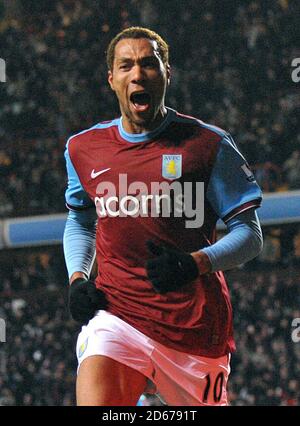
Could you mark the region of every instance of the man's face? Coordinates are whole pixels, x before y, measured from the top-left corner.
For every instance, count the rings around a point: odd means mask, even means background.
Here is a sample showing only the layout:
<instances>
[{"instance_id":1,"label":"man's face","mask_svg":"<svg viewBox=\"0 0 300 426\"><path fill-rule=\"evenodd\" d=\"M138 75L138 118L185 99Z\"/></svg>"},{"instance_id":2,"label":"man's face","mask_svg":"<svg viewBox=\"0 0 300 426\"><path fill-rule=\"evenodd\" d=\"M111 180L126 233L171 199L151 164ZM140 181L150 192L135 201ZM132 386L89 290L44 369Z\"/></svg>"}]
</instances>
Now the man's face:
<instances>
[{"instance_id":1,"label":"man's face","mask_svg":"<svg viewBox=\"0 0 300 426\"><path fill-rule=\"evenodd\" d=\"M164 107L164 100L166 88L170 78L169 66L164 65L159 55L156 42L145 38L139 39L123 39L119 41L115 47L113 70L108 72L108 80L111 87L115 92L119 102L122 115L124 128L128 131L145 130L150 129L158 114Z\"/></svg>"}]
</instances>

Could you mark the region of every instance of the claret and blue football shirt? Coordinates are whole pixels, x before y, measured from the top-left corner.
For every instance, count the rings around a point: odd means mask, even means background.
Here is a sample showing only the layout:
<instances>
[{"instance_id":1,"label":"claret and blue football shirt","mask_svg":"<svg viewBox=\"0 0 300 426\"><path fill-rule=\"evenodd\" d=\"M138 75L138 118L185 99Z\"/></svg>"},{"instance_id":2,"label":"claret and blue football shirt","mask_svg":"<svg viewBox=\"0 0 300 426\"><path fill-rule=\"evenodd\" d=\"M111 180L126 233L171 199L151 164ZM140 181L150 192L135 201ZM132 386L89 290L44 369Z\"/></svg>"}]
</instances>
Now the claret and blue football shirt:
<instances>
[{"instance_id":1,"label":"claret and blue football shirt","mask_svg":"<svg viewBox=\"0 0 300 426\"><path fill-rule=\"evenodd\" d=\"M168 113L157 130L142 134L128 134L123 127L121 118L98 124L70 138L65 152L68 174L68 187L66 193L66 203L70 210L96 209L98 216L96 236L96 247L98 270L96 285L105 293L109 303L108 310L148 336L161 343L180 351L214 358L235 350L232 328L232 311L228 289L223 273L219 272L199 276L194 282L178 291L160 295L155 292L145 273L145 263L149 256L145 242L150 240L175 246L187 252L192 252L215 243L215 225L219 218L226 222L245 211L259 207L261 200L261 192L246 161L237 148L230 135L222 130L192 117L186 116L168 108ZM189 200L194 209L201 196L203 219L199 227L187 227L187 222L191 223L191 217L185 213L179 215L172 207L166 216L163 209L153 212L153 206L157 208L155 188L168 187L173 184L179 188L187 188L189 192L184 194L183 200Z\"/></svg>"}]
</instances>

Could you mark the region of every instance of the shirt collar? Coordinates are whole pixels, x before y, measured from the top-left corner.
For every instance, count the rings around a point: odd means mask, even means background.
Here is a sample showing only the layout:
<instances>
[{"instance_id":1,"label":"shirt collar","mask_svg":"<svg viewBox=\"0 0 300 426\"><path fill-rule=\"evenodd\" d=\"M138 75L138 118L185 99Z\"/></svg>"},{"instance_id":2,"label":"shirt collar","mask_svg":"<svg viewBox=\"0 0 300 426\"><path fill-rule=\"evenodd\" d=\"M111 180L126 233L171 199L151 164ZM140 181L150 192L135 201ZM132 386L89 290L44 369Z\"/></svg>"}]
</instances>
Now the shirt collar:
<instances>
[{"instance_id":1,"label":"shirt collar","mask_svg":"<svg viewBox=\"0 0 300 426\"><path fill-rule=\"evenodd\" d=\"M122 118L122 117L119 118L118 127L119 132L122 138L129 142L135 143L140 142L145 142L150 140L153 139L167 127L172 120L175 111L169 108L166 108L167 112L166 116L160 125L155 129L151 131L137 134L131 133L126 132L123 127Z\"/></svg>"}]
</instances>

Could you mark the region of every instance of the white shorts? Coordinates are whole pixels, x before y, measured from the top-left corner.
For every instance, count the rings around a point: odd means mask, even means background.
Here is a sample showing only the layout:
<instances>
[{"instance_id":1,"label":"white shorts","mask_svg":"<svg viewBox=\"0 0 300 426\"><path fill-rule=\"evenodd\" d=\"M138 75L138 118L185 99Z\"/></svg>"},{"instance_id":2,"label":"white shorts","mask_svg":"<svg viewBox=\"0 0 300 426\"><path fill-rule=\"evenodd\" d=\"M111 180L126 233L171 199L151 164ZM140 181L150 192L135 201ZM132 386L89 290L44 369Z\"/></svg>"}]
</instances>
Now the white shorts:
<instances>
[{"instance_id":1,"label":"white shorts","mask_svg":"<svg viewBox=\"0 0 300 426\"><path fill-rule=\"evenodd\" d=\"M154 386L154 390L167 405L176 406L217 405L227 405L227 393L226 388L230 368L229 364L230 356L226 355L216 359L192 355L168 348L143 334L119 318L103 310L99 310L87 326L83 326L78 338L76 351L78 360L78 368L83 360L92 355L103 355L108 357L137 370L148 378Z\"/></svg>"}]
</instances>

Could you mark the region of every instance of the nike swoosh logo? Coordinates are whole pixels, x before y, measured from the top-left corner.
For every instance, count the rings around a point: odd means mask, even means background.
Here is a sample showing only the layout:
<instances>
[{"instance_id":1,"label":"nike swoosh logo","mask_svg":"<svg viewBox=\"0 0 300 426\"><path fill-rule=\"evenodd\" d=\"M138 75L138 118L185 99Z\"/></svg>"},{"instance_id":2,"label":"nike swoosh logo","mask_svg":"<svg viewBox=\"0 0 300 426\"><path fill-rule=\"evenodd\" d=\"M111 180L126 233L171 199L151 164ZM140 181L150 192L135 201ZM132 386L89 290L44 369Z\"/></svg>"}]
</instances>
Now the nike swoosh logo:
<instances>
[{"instance_id":1,"label":"nike swoosh logo","mask_svg":"<svg viewBox=\"0 0 300 426\"><path fill-rule=\"evenodd\" d=\"M108 168L104 169L98 172L95 172L94 168L91 173L91 178L94 179L100 175L110 170L112 168Z\"/></svg>"}]
</instances>

